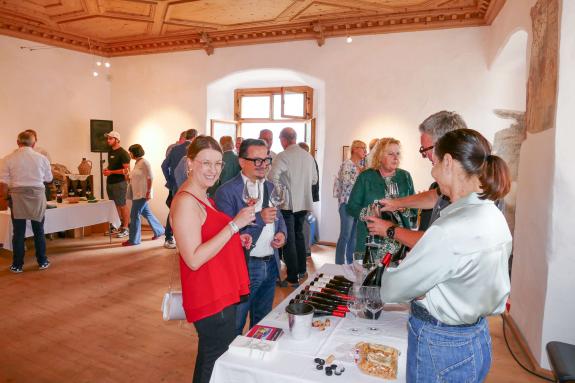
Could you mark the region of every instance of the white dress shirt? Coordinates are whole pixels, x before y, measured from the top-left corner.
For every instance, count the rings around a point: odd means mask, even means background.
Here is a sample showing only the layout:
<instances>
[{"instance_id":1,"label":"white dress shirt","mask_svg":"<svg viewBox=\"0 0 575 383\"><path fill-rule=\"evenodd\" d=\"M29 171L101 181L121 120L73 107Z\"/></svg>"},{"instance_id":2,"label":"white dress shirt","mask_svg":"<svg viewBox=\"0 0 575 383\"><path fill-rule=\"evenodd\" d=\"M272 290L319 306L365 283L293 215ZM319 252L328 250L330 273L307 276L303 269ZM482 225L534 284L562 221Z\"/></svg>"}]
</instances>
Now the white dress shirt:
<instances>
[{"instance_id":1,"label":"white dress shirt","mask_svg":"<svg viewBox=\"0 0 575 383\"><path fill-rule=\"evenodd\" d=\"M274 221L265 225L254 247L250 252L250 257L266 257L274 254L274 250L271 244L274 238L275 225ZM259 190L259 201L254 205L256 213L261 211L263 206L264 184L265 180L258 181ZM248 181L248 188L255 191L255 184L250 181L242 172L241 174L244 184Z\"/></svg>"},{"instance_id":2,"label":"white dress shirt","mask_svg":"<svg viewBox=\"0 0 575 383\"><path fill-rule=\"evenodd\" d=\"M292 212L309 211L313 210L312 185L318 182L319 177L313 157L306 151L296 144L292 144L283 151L277 154L272 164L268 177L273 183L280 183L286 186L288 191L286 200L281 207L282 210L291 210Z\"/></svg>"},{"instance_id":3,"label":"white dress shirt","mask_svg":"<svg viewBox=\"0 0 575 383\"><path fill-rule=\"evenodd\" d=\"M20 187L44 187L44 182L51 182L53 178L49 161L47 157L37 152L33 148L24 146L19 148L4 158L0 167L0 182L7 184L9 188Z\"/></svg>"},{"instance_id":4,"label":"white dress shirt","mask_svg":"<svg viewBox=\"0 0 575 383\"><path fill-rule=\"evenodd\" d=\"M153 180L153 176L152 172L151 167L148 161L141 157L140 159L136 161L134 167L130 173L130 186L132 190L132 199L135 200L141 199L145 199L148 191L148 179ZM150 190L150 198L152 198L153 192L151 187Z\"/></svg>"},{"instance_id":5,"label":"white dress shirt","mask_svg":"<svg viewBox=\"0 0 575 383\"><path fill-rule=\"evenodd\" d=\"M382 278L381 294L384 302L405 302L424 295L424 298L415 302L426 308L430 314L441 322L452 325L476 323L479 317L503 313L510 290L510 283L508 271L508 261L512 247L512 238L506 220L501 212L492 201L479 199L477 193L471 193L442 210L440 216L425 233L401 264L396 268L387 268Z\"/></svg>"}]
</instances>

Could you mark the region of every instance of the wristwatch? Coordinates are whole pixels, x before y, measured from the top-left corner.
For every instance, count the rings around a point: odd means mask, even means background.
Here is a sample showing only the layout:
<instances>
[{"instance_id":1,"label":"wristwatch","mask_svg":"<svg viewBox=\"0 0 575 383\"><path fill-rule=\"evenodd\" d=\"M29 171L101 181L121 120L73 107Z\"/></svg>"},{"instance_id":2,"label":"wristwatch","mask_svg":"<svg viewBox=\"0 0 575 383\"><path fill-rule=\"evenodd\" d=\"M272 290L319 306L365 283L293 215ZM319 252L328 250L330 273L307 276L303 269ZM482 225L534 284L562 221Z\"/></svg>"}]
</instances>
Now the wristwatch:
<instances>
[{"instance_id":1,"label":"wristwatch","mask_svg":"<svg viewBox=\"0 0 575 383\"><path fill-rule=\"evenodd\" d=\"M395 234L395 230L397 226L393 225L389 227L386 232L386 236L391 239L394 239Z\"/></svg>"}]
</instances>

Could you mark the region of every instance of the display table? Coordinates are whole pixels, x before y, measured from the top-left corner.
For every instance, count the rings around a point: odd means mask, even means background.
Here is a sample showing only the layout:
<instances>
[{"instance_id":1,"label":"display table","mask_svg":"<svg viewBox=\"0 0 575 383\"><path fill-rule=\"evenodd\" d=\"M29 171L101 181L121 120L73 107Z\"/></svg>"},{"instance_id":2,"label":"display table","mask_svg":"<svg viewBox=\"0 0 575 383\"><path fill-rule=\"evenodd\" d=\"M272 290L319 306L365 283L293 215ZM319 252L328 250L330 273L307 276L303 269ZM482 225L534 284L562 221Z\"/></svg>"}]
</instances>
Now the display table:
<instances>
[{"instance_id":1,"label":"display table","mask_svg":"<svg viewBox=\"0 0 575 383\"><path fill-rule=\"evenodd\" d=\"M109 200L101 200L95 203L81 202L73 204L63 203L58 203L51 201L47 204L56 206L58 208L46 209L44 226L44 230L46 234L58 232L108 222L117 227L121 224L114 202ZM12 251L12 222L9 209L6 211L0 211L0 243L2 243L4 249ZM33 234L30 221L27 221L26 237L31 237Z\"/></svg>"},{"instance_id":2,"label":"display table","mask_svg":"<svg viewBox=\"0 0 575 383\"><path fill-rule=\"evenodd\" d=\"M374 323L370 320L353 318L352 314L345 318L329 317L332 325L324 331L313 328L309 339L301 341L291 339L285 308L297 293L306 286L304 284L294 291L260 322L259 324L282 328L286 332L278 340L277 348L264 360L234 354L228 351L216 361L210 383L251 382L269 383L294 382L383 382L387 380L370 376L362 373L353 361L355 344L361 341L382 344L397 348L400 352L398 367L398 379L392 382L405 382L406 374L408 305L387 305L375 325L379 330L378 334L370 334L366 328ZM330 353L336 357L336 365L345 367L345 372L340 376L327 376L324 371L316 370L315 357L326 358ZM318 273L344 275L350 279L354 279L351 267L329 264L319 268ZM350 326L362 329L362 333L356 335L349 331ZM313 275L309 280L313 280Z\"/></svg>"}]
</instances>

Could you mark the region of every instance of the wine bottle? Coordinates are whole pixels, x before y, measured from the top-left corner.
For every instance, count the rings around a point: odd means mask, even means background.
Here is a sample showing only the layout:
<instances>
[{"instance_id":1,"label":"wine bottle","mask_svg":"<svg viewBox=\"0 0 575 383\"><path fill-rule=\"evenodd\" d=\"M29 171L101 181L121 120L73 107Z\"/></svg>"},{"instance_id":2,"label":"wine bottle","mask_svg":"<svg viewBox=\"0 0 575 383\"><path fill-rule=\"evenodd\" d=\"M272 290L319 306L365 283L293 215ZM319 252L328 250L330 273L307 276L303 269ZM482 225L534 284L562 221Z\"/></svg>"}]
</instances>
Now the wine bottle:
<instances>
[{"instance_id":1,"label":"wine bottle","mask_svg":"<svg viewBox=\"0 0 575 383\"><path fill-rule=\"evenodd\" d=\"M310 305L315 308L314 309L314 313L323 314L341 317L345 317L346 313L338 310L333 310L331 307L322 305L312 301L296 299L292 299L289 304L294 303L305 303Z\"/></svg>"},{"instance_id":2,"label":"wine bottle","mask_svg":"<svg viewBox=\"0 0 575 383\"><path fill-rule=\"evenodd\" d=\"M337 280L353 285L354 282L346 278L342 275L334 275L322 273L321 272L318 276L318 277L323 278L329 278Z\"/></svg>"},{"instance_id":3,"label":"wine bottle","mask_svg":"<svg viewBox=\"0 0 575 383\"><path fill-rule=\"evenodd\" d=\"M351 297L336 290L329 288L323 287L325 288L314 286L305 286L304 290L308 290L314 292L319 292L331 294L346 299L351 299Z\"/></svg>"},{"instance_id":4,"label":"wine bottle","mask_svg":"<svg viewBox=\"0 0 575 383\"><path fill-rule=\"evenodd\" d=\"M301 294L311 295L312 296L316 296L338 304L347 305L348 300L341 297L330 294L319 292L314 292L307 290L303 291L301 291Z\"/></svg>"},{"instance_id":5,"label":"wine bottle","mask_svg":"<svg viewBox=\"0 0 575 383\"><path fill-rule=\"evenodd\" d=\"M317 277L313 280L316 281L330 283L342 286L347 288L353 285L353 283L349 283L336 279L328 277Z\"/></svg>"},{"instance_id":6,"label":"wine bottle","mask_svg":"<svg viewBox=\"0 0 575 383\"><path fill-rule=\"evenodd\" d=\"M296 295L295 299L302 299L311 301L320 304L331 307L334 310L336 310L345 312L349 311L349 310L346 305L339 304L322 298L311 295L303 294L299 294L297 295Z\"/></svg>"},{"instance_id":7,"label":"wine bottle","mask_svg":"<svg viewBox=\"0 0 575 383\"><path fill-rule=\"evenodd\" d=\"M362 285L365 286L381 286L381 279L383 272L390 262L392 257L391 253L388 252L381 260L377 267L371 271L366 277Z\"/></svg>"},{"instance_id":8,"label":"wine bottle","mask_svg":"<svg viewBox=\"0 0 575 383\"><path fill-rule=\"evenodd\" d=\"M329 288L337 291L343 294L348 294L349 290L349 288L344 288L340 286L329 283L325 283L316 281L312 281L309 286L315 286L323 288Z\"/></svg>"},{"instance_id":9,"label":"wine bottle","mask_svg":"<svg viewBox=\"0 0 575 383\"><path fill-rule=\"evenodd\" d=\"M365 250L364 255L362 262L363 267L365 268L369 268L373 267L374 259L371 253L371 246L368 245L368 238L366 238Z\"/></svg>"},{"instance_id":10,"label":"wine bottle","mask_svg":"<svg viewBox=\"0 0 575 383\"><path fill-rule=\"evenodd\" d=\"M63 198L62 191L60 185L57 185L56 197L56 201L57 203L61 203L63 202Z\"/></svg>"}]
</instances>

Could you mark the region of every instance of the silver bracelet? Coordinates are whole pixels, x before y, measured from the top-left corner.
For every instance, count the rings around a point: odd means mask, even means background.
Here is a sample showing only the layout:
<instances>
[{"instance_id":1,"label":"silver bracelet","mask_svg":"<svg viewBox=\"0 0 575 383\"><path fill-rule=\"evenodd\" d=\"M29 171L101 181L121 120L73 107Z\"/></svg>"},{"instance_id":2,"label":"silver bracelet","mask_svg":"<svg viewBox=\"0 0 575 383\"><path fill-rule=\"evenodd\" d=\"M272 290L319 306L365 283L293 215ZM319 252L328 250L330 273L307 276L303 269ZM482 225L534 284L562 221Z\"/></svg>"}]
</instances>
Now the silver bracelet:
<instances>
[{"instance_id":1,"label":"silver bracelet","mask_svg":"<svg viewBox=\"0 0 575 383\"><path fill-rule=\"evenodd\" d=\"M236 223L233 220L229 222L229 225L231 229L233 234L237 233L240 230Z\"/></svg>"}]
</instances>

